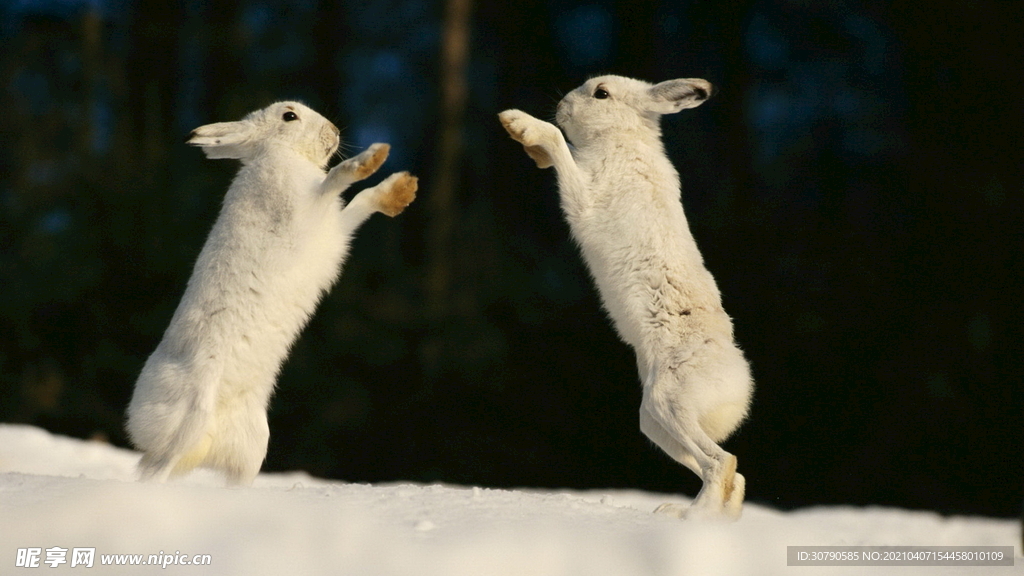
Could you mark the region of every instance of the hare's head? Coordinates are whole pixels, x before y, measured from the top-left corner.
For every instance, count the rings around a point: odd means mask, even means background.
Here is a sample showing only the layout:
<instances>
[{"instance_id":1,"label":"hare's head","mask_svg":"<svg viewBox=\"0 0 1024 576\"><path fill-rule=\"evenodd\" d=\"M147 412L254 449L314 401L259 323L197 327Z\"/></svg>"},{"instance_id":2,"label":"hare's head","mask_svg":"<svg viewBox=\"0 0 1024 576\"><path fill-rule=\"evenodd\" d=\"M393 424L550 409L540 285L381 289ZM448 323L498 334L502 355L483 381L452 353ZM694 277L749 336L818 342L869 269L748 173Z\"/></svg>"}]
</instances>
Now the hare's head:
<instances>
[{"instance_id":1,"label":"hare's head","mask_svg":"<svg viewBox=\"0 0 1024 576\"><path fill-rule=\"evenodd\" d=\"M194 129L187 143L192 145L202 147L208 158L215 159L221 158L238 159L247 162L266 151L275 147L287 148L301 154L320 167L325 168L340 143L339 131L334 125L312 109L298 102L284 101L275 103L263 109L252 112L239 121L209 124Z\"/></svg>"},{"instance_id":2,"label":"hare's head","mask_svg":"<svg viewBox=\"0 0 1024 576\"><path fill-rule=\"evenodd\" d=\"M612 133L633 132L651 132L657 136L660 116L700 105L711 96L713 87L704 79L675 79L653 85L643 81L617 76L608 75L593 78L564 96L558 105L556 121L573 145L584 146L589 141Z\"/></svg>"}]
</instances>

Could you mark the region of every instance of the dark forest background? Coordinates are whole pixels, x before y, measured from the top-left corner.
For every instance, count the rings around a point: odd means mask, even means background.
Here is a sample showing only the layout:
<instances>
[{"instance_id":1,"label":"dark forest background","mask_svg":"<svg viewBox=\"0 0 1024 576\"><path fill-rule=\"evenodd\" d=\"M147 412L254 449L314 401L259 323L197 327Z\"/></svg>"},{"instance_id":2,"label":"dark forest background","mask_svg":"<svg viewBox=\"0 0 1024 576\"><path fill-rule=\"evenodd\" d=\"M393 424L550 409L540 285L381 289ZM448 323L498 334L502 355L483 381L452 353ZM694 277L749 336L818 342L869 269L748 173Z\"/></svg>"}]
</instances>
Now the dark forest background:
<instances>
[{"instance_id":1,"label":"dark forest background","mask_svg":"<svg viewBox=\"0 0 1024 576\"><path fill-rule=\"evenodd\" d=\"M397 0L374 2L22 0L2 3L0 99L0 421L35 424L54 432L126 445L123 416L136 376L165 329L237 165L209 160L183 143L190 129L205 123L236 119L277 99L301 99L337 123L352 153L375 141L391 142L394 152L380 175L407 168L421 177L420 198L398 219L375 216L359 233L342 277L296 345L281 374L270 412L271 441L264 470L299 470L348 481L437 481L498 487L616 487L696 494L699 480L651 446L638 429L639 386L631 350L616 339L559 212L553 172L538 170L495 120L497 112L513 106L547 119L560 95L596 73L616 73L656 81L679 77L707 77L721 92L703 107L664 119L665 144L682 177L687 216L755 373L757 387L751 418L725 447L738 456L750 500L784 508L827 503L874 504L1002 516L1018 513L1024 490L1022 458L1022 177L1024 3L997 1L810 1Z\"/></svg>"}]
</instances>

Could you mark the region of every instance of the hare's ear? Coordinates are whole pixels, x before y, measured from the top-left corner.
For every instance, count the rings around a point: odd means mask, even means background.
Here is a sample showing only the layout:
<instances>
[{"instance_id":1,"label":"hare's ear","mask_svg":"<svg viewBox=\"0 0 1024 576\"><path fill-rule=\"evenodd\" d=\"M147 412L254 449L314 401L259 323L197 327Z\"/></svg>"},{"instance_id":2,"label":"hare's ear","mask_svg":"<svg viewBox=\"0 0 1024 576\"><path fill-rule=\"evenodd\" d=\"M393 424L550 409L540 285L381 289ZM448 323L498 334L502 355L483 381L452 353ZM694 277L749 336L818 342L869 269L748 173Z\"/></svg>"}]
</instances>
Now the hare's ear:
<instances>
[{"instance_id":1,"label":"hare's ear","mask_svg":"<svg viewBox=\"0 0 1024 576\"><path fill-rule=\"evenodd\" d=\"M202 147L207 157L211 159L240 159L246 157L249 151L249 146L252 141L253 127L251 123L243 121L215 123L201 126L192 131L187 143L194 146Z\"/></svg>"},{"instance_id":2,"label":"hare's ear","mask_svg":"<svg viewBox=\"0 0 1024 576\"><path fill-rule=\"evenodd\" d=\"M713 86L704 79L677 79L665 81L650 87L647 92L649 99L648 104L650 111L662 114L674 113L684 109L698 106L708 99L713 94Z\"/></svg>"}]
</instances>

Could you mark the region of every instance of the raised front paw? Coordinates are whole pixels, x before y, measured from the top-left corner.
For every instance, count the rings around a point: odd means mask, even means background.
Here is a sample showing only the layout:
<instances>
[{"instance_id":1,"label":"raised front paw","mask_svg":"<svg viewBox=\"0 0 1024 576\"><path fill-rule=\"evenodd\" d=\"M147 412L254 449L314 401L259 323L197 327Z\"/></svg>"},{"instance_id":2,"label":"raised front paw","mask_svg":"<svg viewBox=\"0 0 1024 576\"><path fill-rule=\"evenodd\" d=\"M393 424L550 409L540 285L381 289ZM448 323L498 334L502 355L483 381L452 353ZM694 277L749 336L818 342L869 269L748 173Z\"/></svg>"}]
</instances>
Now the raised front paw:
<instances>
[{"instance_id":1,"label":"raised front paw","mask_svg":"<svg viewBox=\"0 0 1024 576\"><path fill-rule=\"evenodd\" d=\"M520 110L512 109L504 111L499 114L499 119L503 126L513 139L526 146L531 146L539 144L542 136L542 131L537 128L545 123Z\"/></svg>"},{"instance_id":2,"label":"raised front paw","mask_svg":"<svg viewBox=\"0 0 1024 576\"><path fill-rule=\"evenodd\" d=\"M418 187L418 178L406 172L400 172L387 177L378 187L378 192L375 197L378 210L391 217L397 216L410 204L414 201Z\"/></svg>"},{"instance_id":3,"label":"raised front paw","mask_svg":"<svg viewBox=\"0 0 1024 576\"><path fill-rule=\"evenodd\" d=\"M368 149L354 157L342 162L338 167L343 167L351 174L353 179L357 181L364 179L375 173L388 157L391 145L383 143L376 143L371 145Z\"/></svg>"},{"instance_id":4,"label":"raised front paw","mask_svg":"<svg viewBox=\"0 0 1024 576\"><path fill-rule=\"evenodd\" d=\"M338 164L329 172L322 185L321 190L322 194L340 194L353 183L364 179L375 173L387 158L391 147L387 144L375 143L363 152Z\"/></svg>"},{"instance_id":5,"label":"raised front paw","mask_svg":"<svg viewBox=\"0 0 1024 576\"><path fill-rule=\"evenodd\" d=\"M513 109L504 111L499 114L499 119L503 126L513 139L522 144L526 152L537 164L541 168L546 168L552 165L552 160L547 147L556 145L560 133L555 126L537 119L522 111Z\"/></svg>"}]
</instances>

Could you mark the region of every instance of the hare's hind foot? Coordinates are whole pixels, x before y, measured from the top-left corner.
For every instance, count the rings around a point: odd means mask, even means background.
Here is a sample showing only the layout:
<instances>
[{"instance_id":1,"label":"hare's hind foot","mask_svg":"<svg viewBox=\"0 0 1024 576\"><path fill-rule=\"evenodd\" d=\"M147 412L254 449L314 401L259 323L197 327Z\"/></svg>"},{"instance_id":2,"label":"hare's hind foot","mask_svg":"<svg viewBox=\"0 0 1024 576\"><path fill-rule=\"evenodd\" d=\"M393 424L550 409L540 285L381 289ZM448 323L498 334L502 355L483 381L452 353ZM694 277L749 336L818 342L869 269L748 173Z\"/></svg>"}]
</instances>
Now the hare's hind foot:
<instances>
[{"instance_id":1,"label":"hare's hind foot","mask_svg":"<svg viewBox=\"0 0 1024 576\"><path fill-rule=\"evenodd\" d=\"M745 479L741 474L737 473L734 478L731 493L727 493L724 505L723 511L726 517L734 520L740 518L742 511L742 506L745 494Z\"/></svg>"},{"instance_id":2,"label":"hare's hind foot","mask_svg":"<svg viewBox=\"0 0 1024 576\"><path fill-rule=\"evenodd\" d=\"M703 517L736 520L740 517L745 489L745 478L736 472L738 461L734 455L727 453L718 472L709 472L704 475L704 485L686 513L686 518Z\"/></svg>"},{"instance_id":3,"label":"hare's hind foot","mask_svg":"<svg viewBox=\"0 0 1024 576\"><path fill-rule=\"evenodd\" d=\"M718 510L710 509L708 507L699 505L696 500L689 505L685 505L674 503L664 503L654 510L654 514L660 514L675 518L686 520L734 520Z\"/></svg>"},{"instance_id":4,"label":"hare's hind foot","mask_svg":"<svg viewBox=\"0 0 1024 576\"><path fill-rule=\"evenodd\" d=\"M689 508L689 506L673 503L664 503L657 507L654 511L655 514L661 514L681 519L686 517L686 513Z\"/></svg>"},{"instance_id":5,"label":"hare's hind foot","mask_svg":"<svg viewBox=\"0 0 1024 576\"><path fill-rule=\"evenodd\" d=\"M685 505L674 503L664 503L654 510L654 514L661 514L676 518L688 520L716 520L735 521L739 519L742 511L742 498L727 501L724 506L715 506L703 505L695 500L691 505ZM737 474L738 479L743 477Z\"/></svg>"},{"instance_id":6,"label":"hare's hind foot","mask_svg":"<svg viewBox=\"0 0 1024 576\"><path fill-rule=\"evenodd\" d=\"M378 186L380 191L376 198L378 210L392 218L403 212L406 207L414 201L418 187L418 178L406 172L400 172L390 176Z\"/></svg>"},{"instance_id":7,"label":"hare's hind foot","mask_svg":"<svg viewBox=\"0 0 1024 576\"><path fill-rule=\"evenodd\" d=\"M737 460L735 456L729 454L720 473L713 477L707 477L701 491L689 506L671 503L666 503L658 507L655 512L678 518L691 519L721 519L734 521L740 518L745 492L745 478L736 472Z\"/></svg>"}]
</instances>

